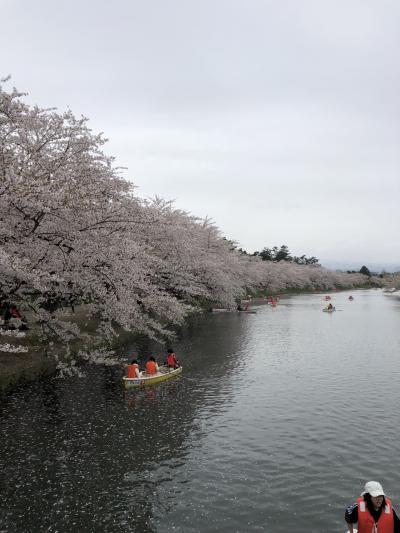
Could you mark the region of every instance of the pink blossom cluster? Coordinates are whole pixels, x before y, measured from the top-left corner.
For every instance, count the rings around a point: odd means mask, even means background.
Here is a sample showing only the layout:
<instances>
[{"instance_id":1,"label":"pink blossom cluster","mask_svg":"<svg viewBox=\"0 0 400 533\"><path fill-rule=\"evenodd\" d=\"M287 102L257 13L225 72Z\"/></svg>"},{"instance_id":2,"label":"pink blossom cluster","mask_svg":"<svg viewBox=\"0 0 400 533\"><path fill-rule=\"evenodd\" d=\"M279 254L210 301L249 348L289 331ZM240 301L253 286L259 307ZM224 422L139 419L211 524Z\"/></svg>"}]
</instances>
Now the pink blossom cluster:
<instances>
[{"instance_id":1,"label":"pink blossom cluster","mask_svg":"<svg viewBox=\"0 0 400 533\"><path fill-rule=\"evenodd\" d=\"M332 288L336 286L353 286L365 281L363 276L335 274L319 267L265 262L238 252L211 221L199 219L159 198L145 201L135 195L133 185L122 176L122 172L103 151L104 136L92 132L85 117L76 118L70 111L63 113L27 105L17 90L7 91L0 86L0 297L6 300L13 301L41 327L44 335L60 337L67 340L82 333L77 325L60 317L60 310L85 305L89 314L98 319L100 335L114 335L115 325L154 337L168 333L168 326L182 322L186 314L205 302L213 302L225 307L233 307L236 300L252 289L263 288L275 292L289 288Z\"/></svg>"}]
</instances>

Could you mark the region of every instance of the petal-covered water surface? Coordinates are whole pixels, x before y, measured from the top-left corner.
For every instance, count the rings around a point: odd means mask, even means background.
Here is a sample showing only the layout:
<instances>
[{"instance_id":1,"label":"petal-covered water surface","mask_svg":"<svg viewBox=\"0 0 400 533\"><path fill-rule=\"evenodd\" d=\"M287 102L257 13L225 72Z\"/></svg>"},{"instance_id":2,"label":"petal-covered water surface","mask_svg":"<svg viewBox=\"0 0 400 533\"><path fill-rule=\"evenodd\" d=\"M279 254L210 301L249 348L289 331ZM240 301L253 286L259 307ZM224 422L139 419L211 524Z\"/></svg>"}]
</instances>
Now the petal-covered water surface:
<instances>
[{"instance_id":1,"label":"petal-covered water surface","mask_svg":"<svg viewBox=\"0 0 400 533\"><path fill-rule=\"evenodd\" d=\"M344 508L358 497L366 480L380 480L396 506L400 493L397 461L400 451L397 407L400 403L400 300L394 295L386 296L379 290L352 292L355 301L349 302L347 292L331 294L336 313L321 313L325 303L321 294L284 297L275 309L263 303L253 306L257 314L223 313L195 317L184 327L174 347L185 369L181 377L142 390L124 391L121 384L122 368L89 367L83 379L48 379L17 389L0 401L0 532L64 532L81 531L134 532L248 532L299 533L344 531Z\"/></svg>"}]
</instances>

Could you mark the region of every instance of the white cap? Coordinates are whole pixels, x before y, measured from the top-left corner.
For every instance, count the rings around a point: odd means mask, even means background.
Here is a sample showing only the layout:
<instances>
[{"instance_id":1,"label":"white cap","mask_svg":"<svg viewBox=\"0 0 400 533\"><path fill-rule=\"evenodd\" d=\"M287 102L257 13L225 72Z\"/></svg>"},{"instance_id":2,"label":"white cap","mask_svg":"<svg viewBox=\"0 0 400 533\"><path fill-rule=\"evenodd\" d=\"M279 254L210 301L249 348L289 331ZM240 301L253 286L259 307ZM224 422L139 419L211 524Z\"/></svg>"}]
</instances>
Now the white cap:
<instances>
[{"instance_id":1,"label":"white cap","mask_svg":"<svg viewBox=\"0 0 400 533\"><path fill-rule=\"evenodd\" d=\"M368 493L373 497L382 496L386 495L385 494L382 485L378 482L374 481L370 481L365 484L365 485L363 494Z\"/></svg>"}]
</instances>

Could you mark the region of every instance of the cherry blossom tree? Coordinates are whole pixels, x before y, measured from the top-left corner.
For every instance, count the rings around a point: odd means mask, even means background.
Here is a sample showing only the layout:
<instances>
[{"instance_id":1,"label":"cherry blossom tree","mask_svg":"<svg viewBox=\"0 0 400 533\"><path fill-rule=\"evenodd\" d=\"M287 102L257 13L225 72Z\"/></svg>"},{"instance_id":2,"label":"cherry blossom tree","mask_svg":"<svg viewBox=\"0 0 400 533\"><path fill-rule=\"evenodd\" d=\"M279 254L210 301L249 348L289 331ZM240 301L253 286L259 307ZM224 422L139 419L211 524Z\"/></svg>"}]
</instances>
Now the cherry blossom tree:
<instances>
[{"instance_id":1,"label":"cherry blossom tree","mask_svg":"<svg viewBox=\"0 0 400 533\"><path fill-rule=\"evenodd\" d=\"M152 215L133 194L133 188L113 165L113 160L102 152L104 136L91 133L86 118L76 119L71 112L61 113L28 106L22 102L22 95L15 90L10 93L0 90L0 173L2 178L0 186L0 291L3 299L14 300L31 311L47 332L65 335L78 333L76 327L57 318L56 311L61 307L85 304L101 321L103 325L119 324L126 328L151 334L163 332L163 322L181 321L187 308L154 283L150 273L157 268L157 258L151 254L151 246L133 238L151 222Z\"/></svg>"},{"instance_id":2,"label":"cherry blossom tree","mask_svg":"<svg viewBox=\"0 0 400 533\"><path fill-rule=\"evenodd\" d=\"M166 290L173 293L177 298L186 300L194 305L198 298L230 307L235 305L235 299L241 296L246 286L250 285L255 286L258 281L247 268L249 260L234 249L227 240L223 238L216 226L209 220L201 220L175 208L173 204L157 198L150 207L157 210L163 217L161 226L157 228L152 237L153 253L161 259L163 267L158 282L163 284Z\"/></svg>"},{"instance_id":3,"label":"cherry blossom tree","mask_svg":"<svg viewBox=\"0 0 400 533\"><path fill-rule=\"evenodd\" d=\"M103 152L105 137L92 132L85 117L76 118L70 111L62 113L25 104L22 94L15 90L8 92L0 85L0 295L2 299L15 302L41 325L45 335L67 339L81 334L78 326L60 316L60 309L84 306L86 312L97 319L100 333L105 336L114 334L116 325L130 331L141 332L152 337L166 335L170 326L181 322L190 311L208 302L230 307L248 291L262 289L275 292L292 288L300 289L344 287L365 283L365 277L360 274L340 275L314 265L299 265L285 261L280 262L262 261L260 257L244 254L222 236L217 227L209 220L201 220L160 198L146 201L137 198L132 184L123 177L122 170L115 166L114 159Z\"/></svg>"},{"instance_id":4,"label":"cherry blossom tree","mask_svg":"<svg viewBox=\"0 0 400 533\"><path fill-rule=\"evenodd\" d=\"M91 132L86 117L76 118L71 112L61 113L26 105L22 99L23 95L14 90L10 93L0 88L0 172L2 177L0 189L0 292L3 299L12 300L31 312L47 334L56 334L66 338L80 333L77 326L60 318L57 312L60 308L86 305L87 311L99 318L103 333L113 333L113 324L118 324L128 330L139 331L151 336L165 334L165 324L179 323L190 309L203 299L232 305L248 282L243 258L229 246L212 223L198 219L160 199L144 202L135 196L133 186L123 178L113 159L103 154L104 136Z\"/></svg>"},{"instance_id":5,"label":"cherry blossom tree","mask_svg":"<svg viewBox=\"0 0 400 533\"><path fill-rule=\"evenodd\" d=\"M366 286L366 277L359 273L351 274L340 272L334 272L317 265L304 265L283 261L276 263L268 261L263 261L258 264L260 285L262 287L270 293L288 290L331 290L336 288L342 289ZM371 278L370 283L378 286L382 284L378 278Z\"/></svg>"}]
</instances>

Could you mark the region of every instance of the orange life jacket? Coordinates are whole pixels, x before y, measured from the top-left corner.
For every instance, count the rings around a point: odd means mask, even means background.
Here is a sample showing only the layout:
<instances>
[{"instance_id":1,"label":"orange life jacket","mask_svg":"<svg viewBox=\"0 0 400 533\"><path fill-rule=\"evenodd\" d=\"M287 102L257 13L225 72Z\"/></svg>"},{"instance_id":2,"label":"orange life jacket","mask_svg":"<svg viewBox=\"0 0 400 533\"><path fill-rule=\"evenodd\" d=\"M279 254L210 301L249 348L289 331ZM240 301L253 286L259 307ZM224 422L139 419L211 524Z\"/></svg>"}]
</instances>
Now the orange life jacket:
<instances>
[{"instance_id":1,"label":"orange life jacket","mask_svg":"<svg viewBox=\"0 0 400 533\"><path fill-rule=\"evenodd\" d=\"M171 367L175 367L177 366L177 362L176 357L174 353L169 353L167 357L167 366Z\"/></svg>"},{"instance_id":2,"label":"orange life jacket","mask_svg":"<svg viewBox=\"0 0 400 533\"><path fill-rule=\"evenodd\" d=\"M156 374L157 372L157 367L155 362L153 361L148 361L146 364L146 373L149 374Z\"/></svg>"},{"instance_id":3,"label":"orange life jacket","mask_svg":"<svg viewBox=\"0 0 400 533\"><path fill-rule=\"evenodd\" d=\"M139 371L139 365L135 363L127 366L127 377L130 378L137 378L137 375L136 370Z\"/></svg>"},{"instance_id":4,"label":"orange life jacket","mask_svg":"<svg viewBox=\"0 0 400 533\"><path fill-rule=\"evenodd\" d=\"M385 505L382 510L377 525L377 530L374 529L375 523L374 519L370 513L363 497L357 499L358 507L358 533L372 533L376 531L378 533L393 533L394 529L394 521L392 503L389 499L385 497Z\"/></svg>"}]
</instances>

